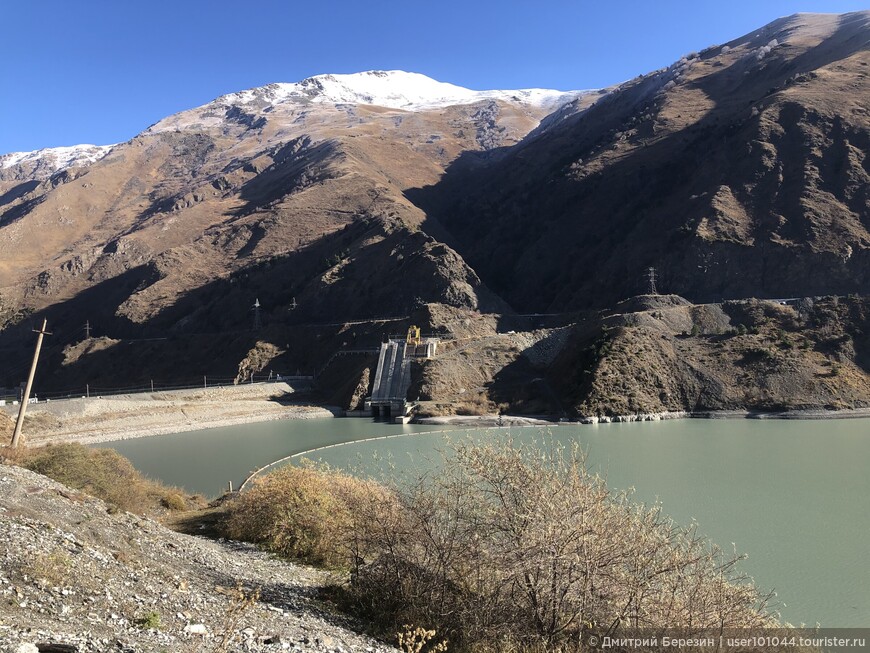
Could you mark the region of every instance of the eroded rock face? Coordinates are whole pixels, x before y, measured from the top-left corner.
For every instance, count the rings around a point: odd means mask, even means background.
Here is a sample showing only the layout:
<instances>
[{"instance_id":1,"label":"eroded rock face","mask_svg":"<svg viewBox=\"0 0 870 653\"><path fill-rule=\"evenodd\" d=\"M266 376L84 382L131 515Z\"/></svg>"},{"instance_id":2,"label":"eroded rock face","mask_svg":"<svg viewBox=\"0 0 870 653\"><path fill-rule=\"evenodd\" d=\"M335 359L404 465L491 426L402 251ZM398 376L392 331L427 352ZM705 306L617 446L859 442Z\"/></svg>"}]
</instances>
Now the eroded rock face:
<instances>
[{"instance_id":1,"label":"eroded rock face","mask_svg":"<svg viewBox=\"0 0 870 653\"><path fill-rule=\"evenodd\" d=\"M251 380L252 376L260 373L267 369L268 364L286 352L271 343L265 342L257 342L255 346L250 350L242 361L238 364L238 373L235 379L236 384L242 383Z\"/></svg>"},{"instance_id":2,"label":"eroded rock face","mask_svg":"<svg viewBox=\"0 0 870 653\"><path fill-rule=\"evenodd\" d=\"M364 368L360 375L360 378L348 404L348 410L362 410L364 407L364 399L370 395L369 388L371 382L371 372L370 368Z\"/></svg>"},{"instance_id":3,"label":"eroded rock face","mask_svg":"<svg viewBox=\"0 0 870 653\"><path fill-rule=\"evenodd\" d=\"M237 650L264 652L285 650L326 651L341 646L344 650L377 651L395 650L321 616L313 601L317 588L327 580L316 570L280 562L246 544L214 541L172 532L152 520L127 513L110 515L106 504L27 470L0 465L0 592L0 613L5 627L0 632L2 650L36 650L35 644L54 644L56 650L101 653L108 651L192 650L218 638L227 638ZM244 619L237 623L226 616L242 605L237 586L246 597L259 590L259 596L244 612Z\"/></svg>"}]
</instances>

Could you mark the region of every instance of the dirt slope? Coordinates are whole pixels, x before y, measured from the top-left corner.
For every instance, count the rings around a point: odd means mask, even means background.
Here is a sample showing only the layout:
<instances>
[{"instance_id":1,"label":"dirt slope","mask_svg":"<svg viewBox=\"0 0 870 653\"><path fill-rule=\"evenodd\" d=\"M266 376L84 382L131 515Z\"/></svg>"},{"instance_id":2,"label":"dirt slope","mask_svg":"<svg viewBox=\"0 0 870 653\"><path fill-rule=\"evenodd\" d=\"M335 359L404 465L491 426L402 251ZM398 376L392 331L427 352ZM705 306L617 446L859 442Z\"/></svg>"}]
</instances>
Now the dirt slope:
<instances>
[{"instance_id":1,"label":"dirt slope","mask_svg":"<svg viewBox=\"0 0 870 653\"><path fill-rule=\"evenodd\" d=\"M508 412L560 416L571 418L649 414L669 412L827 410L870 408L870 342L867 338L870 301L865 297L804 299L788 307L777 302L750 300L698 306L672 296L646 296L622 304L620 312L609 311L565 327L509 332L483 329L476 336L447 342L438 357L419 366L409 398L420 398L420 413L430 415Z\"/></svg>"}]
</instances>

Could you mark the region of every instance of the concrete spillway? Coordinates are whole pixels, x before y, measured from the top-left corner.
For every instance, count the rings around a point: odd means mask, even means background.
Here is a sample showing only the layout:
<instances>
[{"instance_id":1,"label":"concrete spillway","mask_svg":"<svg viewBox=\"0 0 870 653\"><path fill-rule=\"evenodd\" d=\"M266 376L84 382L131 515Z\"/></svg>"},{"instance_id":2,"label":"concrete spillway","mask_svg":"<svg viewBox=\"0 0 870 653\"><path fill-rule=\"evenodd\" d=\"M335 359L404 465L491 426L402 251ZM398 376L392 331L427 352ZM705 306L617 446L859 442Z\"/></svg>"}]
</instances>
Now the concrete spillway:
<instances>
[{"instance_id":1,"label":"concrete spillway","mask_svg":"<svg viewBox=\"0 0 870 653\"><path fill-rule=\"evenodd\" d=\"M373 414L388 418L404 415L405 402L410 384L410 365L411 359L406 357L406 342L397 340L391 340L382 344L370 402L370 406Z\"/></svg>"},{"instance_id":2,"label":"concrete spillway","mask_svg":"<svg viewBox=\"0 0 870 653\"><path fill-rule=\"evenodd\" d=\"M382 344L379 355L379 360L372 392L372 401L380 401L405 400L410 382L410 358L406 358L405 353L407 345L403 342L392 340Z\"/></svg>"},{"instance_id":3,"label":"concrete spillway","mask_svg":"<svg viewBox=\"0 0 870 653\"><path fill-rule=\"evenodd\" d=\"M381 345L371 397L367 403L373 415L388 418L404 418L406 411L406 401L411 379L410 367L412 360L430 358L434 356L438 340L434 337L421 342L409 344L406 340L392 339Z\"/></svg>"}]
</instances>

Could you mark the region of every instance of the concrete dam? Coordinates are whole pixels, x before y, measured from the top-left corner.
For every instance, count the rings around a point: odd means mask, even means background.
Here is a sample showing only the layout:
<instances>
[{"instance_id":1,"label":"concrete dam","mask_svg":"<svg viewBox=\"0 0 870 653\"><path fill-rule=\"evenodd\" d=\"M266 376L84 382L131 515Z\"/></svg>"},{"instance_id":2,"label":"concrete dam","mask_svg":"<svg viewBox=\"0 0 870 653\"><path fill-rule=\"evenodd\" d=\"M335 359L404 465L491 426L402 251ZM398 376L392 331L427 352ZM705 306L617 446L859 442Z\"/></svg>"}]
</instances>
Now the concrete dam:
<instances>
[{"instance_id":1,"label":"concrete dam","mask_svg":"<svg viewBox=\"0 0 870 653\"><path fill-rule=\"evenodd\" d=\"M403 422L408 416L407 394L411 383L411 362L416 359L429 359L434 357L439 338L420 338L419 328L411 327L406 338L391 338L380 346L378 363L370 399L366 403L366 408L374 416Z\"/></svg>"}]
</instances>

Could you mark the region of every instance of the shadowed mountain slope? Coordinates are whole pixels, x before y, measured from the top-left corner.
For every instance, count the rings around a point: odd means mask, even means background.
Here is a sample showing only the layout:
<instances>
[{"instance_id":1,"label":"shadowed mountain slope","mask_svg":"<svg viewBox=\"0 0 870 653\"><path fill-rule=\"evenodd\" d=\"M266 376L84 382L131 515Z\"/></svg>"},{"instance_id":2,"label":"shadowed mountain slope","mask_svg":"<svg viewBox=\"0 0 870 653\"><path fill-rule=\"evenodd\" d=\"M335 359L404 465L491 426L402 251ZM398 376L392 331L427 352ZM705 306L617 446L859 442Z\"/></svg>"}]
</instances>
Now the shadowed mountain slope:
<instances>
[{"instance_id":1,"label":"shadowed mountain slope","mask_svg":"<svg viewBox=\"0 0 870 653\"><path fill-rule=\"evenodd\" d=\"M506 409L572 415L669 410L799 407L867 407L864 299L811 301L795 317L764 309L745 317L740 302L705 308L698 303L753 297L782 298L867 292L870 281L870 11L841 15L801 15L783 18L745 37L686 56L672 66L604 91L567 94L540 90L473 92L398 71L325 76L236 93L162 120L126 144L0 156L0 386L21 382L32 350L31 326L45 314L54 328L41 383L67 389L97 378L106 385L217 375L233 377L253 355L262 369L309 372L333 366L326 378L346 378L347 394L358 399L372 375L370 353L387 334L402 333L412 322L454 338L435 362L418 370L412 395L442 411L437 402L466 403L466 410ZM618 303L645 290L644 271L657 269L659 290L687 297L667 310ZM102 341L74 346L87 319ZM259 299L262 329L255 329L254 301Z\"/></svg>"},{"instance_id":2,"label":"shadowed mountain slope","mask_svg":"<svg viewBox=\"0 0 870 653\"><path fill-rule=\"evenodd\" d=\"M801 14L782 19L730 43L688 55L669 68L627 82L584 111L555 116L522 143L485 165L470 165L476 154L462 156L438 185L408 193L452 237L448 239L488 285L518 310L561 310L608 305L644 289L644 269L656 266L661 287L699 302L749 296L784 297L865 291L870 285L870 78L870 11L837 16Z\"/></svg>"}]
</instances>

